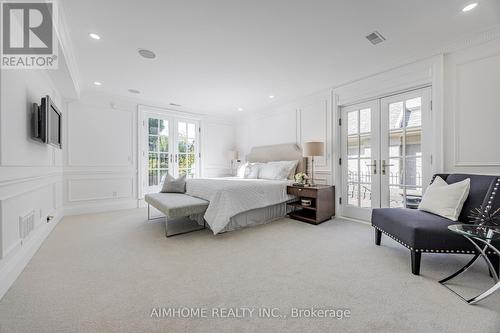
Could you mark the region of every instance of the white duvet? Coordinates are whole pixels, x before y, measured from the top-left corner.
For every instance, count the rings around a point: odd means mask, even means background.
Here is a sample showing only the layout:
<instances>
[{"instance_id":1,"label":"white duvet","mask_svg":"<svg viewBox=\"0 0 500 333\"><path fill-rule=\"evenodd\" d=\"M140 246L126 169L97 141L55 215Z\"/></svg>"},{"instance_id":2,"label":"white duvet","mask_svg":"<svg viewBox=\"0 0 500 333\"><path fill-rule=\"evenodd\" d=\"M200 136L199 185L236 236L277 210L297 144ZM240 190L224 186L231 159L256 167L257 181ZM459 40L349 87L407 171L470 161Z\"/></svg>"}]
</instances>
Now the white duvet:
<instances>
[{"instance_id":1,"label":"white duvet","mask_svg":"<svg viewBox=\"0 0 500 333\"><path fill-rule=\"evenodd\" d=\"M204 217L211 228L214 234L220 233L229 222L231 217L243 212L285 202L293 198L293 196L288 195L285 187L293 181L286 180L273 180L253 179L231 178L199 178L197 179L188 179L186 185L186 194L209 201L209 205L205 213Z\"/></svg>"}]
</instances>

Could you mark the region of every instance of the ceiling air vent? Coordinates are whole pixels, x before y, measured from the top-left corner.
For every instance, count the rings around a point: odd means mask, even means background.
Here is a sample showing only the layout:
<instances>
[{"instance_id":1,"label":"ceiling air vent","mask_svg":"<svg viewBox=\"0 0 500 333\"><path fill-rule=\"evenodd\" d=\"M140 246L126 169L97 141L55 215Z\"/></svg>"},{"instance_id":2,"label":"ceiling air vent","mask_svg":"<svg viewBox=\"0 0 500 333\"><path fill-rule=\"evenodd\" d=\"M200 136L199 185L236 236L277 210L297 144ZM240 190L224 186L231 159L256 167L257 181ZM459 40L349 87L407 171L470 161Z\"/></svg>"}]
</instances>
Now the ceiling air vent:
<instances>
[{"instance_id":1,"label":"ceiling air vent","mask_svg":"<svg viewBox=\"0 0 500 333\"><path fill-rule=\"evenodd\" d=\"M386 40L378 31L374 31L374 32L366 36L367 39L374 45L378 44Z\"/></svg>"},{"instance_id":2,"label":"ceiling air vent","mask_svg":"<svg viewBox=\"0 0 500 333\"><path fill-rule=\"evenodd\" d=\"M182 105L174 103L169 103L169 105L177 107L181 107Z\"/></svg>"}]
</instances>

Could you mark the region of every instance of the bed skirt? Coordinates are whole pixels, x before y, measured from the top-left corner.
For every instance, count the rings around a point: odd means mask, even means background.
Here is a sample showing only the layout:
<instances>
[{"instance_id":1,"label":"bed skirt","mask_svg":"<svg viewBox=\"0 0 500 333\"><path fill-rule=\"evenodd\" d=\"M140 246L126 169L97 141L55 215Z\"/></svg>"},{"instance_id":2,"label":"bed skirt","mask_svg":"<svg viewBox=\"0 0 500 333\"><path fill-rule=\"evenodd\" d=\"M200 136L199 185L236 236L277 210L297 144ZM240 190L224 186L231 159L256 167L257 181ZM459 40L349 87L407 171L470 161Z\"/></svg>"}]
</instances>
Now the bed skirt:
<instances>
[{"instance_id":1,"label":"bed skirt","mask_svg":"<svg viewBox=\"0 0 500 333\"><path fill-rule=\"evenodd\" d=\"M246 211L231 217L229 222L224 229L220 231L220 233L257 225L266 224L278 219L282 218L292 211L292 208L285 203L278 204ZM203 217L204 214L196 214L189 217L199 223L197 224L203 225L205 221Z\"/></svg>"}]
</instances>

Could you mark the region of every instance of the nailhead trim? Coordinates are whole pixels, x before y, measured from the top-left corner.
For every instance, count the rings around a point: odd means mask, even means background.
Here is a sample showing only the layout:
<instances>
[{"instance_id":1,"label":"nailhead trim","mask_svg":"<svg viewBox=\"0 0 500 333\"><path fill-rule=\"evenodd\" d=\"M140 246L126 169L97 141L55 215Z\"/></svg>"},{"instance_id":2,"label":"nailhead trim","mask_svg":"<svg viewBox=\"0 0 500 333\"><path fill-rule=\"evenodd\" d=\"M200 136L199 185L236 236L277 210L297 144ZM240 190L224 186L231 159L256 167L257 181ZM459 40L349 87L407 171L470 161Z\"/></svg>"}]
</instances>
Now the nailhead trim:
<instances>
[{"instance_id":1,"label":"nailhead trim","mask_svg":"<svg viewBox=\"0 0 500 333\"><path fill-rule=\"evenodd\" d=\"M464 250L452 250L430 249L414 249L394 236L375 226L372 226L376 229L380 231L391 238L404 246L409 249L416 252L427 253L455 253L472 254L476 254L476 251ZM485 253L490 254L496 254L492 251L488 251Z\"/></svg>"}]
</instances>

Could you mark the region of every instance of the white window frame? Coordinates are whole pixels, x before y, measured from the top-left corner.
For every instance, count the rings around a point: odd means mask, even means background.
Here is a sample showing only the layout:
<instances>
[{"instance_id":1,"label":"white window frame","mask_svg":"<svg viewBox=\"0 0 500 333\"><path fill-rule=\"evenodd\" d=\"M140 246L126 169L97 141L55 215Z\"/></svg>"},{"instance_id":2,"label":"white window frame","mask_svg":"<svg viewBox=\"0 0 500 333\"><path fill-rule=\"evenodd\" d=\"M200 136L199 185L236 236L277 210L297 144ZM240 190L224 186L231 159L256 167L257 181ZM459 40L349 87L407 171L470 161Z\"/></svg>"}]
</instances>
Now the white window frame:
<instances>
[{"instance_id":1,"label":"white window frame","mask_svg":"<svg viewBox=\"0 0 500 333\"><path fill-rule=\"evenodd\" d=\"M170 128L174 128L170 123L177 126L177 122L183 120L196 123L198 142L195 149L195 153L197 157L196 173L201 176L201 171L202 157L200 151L202 144L201 142L202 138L200 127L201 115L173 110L143 105L138 105L137 138L137 149L138 163L137 178L138 200L143 199L145 194L144 187L145 181L147 181L146 173L148 169L147 164L144 163L145 156L148 152L144 145L144 138L148 133L148 129L145 123L148 118L156 116L160 119L168 119ZM177 137L174 137L173 144L177 145ZM175 135L170 130L169 135L170 136Z\"/></svg>"}]
</instances>

